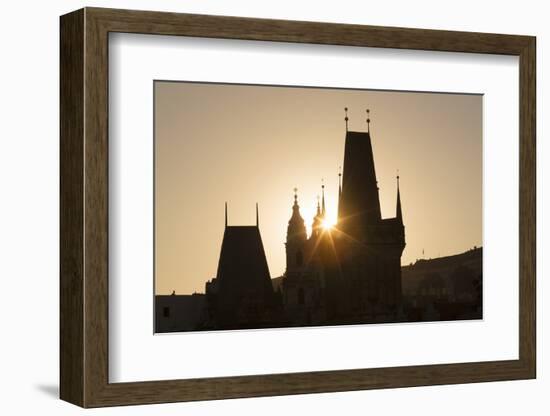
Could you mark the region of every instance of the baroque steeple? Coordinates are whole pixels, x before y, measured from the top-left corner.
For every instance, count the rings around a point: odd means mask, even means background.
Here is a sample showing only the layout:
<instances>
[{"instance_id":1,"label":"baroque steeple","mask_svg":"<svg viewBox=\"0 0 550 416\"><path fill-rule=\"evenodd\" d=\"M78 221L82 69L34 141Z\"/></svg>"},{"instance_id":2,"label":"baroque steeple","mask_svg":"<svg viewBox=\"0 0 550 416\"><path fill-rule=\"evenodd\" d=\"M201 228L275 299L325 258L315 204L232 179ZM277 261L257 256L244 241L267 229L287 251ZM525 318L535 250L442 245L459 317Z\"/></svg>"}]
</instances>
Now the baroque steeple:
<instances>
[{"instance_id":1,"label":"baroque steeple","mask_svg":"<svg viewBox=\"0 0 550 416\"><path fill-rule=\"evenodd\" d=\"M298 203L297 188L294 188L294 202L292 208L292 214L290 219L288 223L287 234L287 243L292 240L303 241L307 240L307 235L304 220L300 213L300 208Z\"/></svg>"},{"instance_id":2,"label":"baroque steeple","mask_svg":"<svg viewBox=\"0 0 550 416\"><path fill-rule=\"evenodd\" d=\"M300 212L300 208L298 203L297 188L294 188L294 203L292 207L292 215L288 223L286 244L286 274L288 275L297 272L302 268L304 261L304 249L307 239L307 234L305 224Z\"/></svg>"}]
</instances>

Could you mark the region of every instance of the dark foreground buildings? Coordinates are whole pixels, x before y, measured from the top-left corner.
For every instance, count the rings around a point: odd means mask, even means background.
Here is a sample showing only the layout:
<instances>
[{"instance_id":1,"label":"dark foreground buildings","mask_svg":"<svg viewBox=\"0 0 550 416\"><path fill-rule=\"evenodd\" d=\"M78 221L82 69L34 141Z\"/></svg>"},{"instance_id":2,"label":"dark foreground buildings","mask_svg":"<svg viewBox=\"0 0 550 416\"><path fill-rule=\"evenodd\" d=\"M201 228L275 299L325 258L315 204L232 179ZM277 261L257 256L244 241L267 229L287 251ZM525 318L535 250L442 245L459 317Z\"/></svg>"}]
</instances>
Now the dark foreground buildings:
<instances>
[{"instance_id":1,"label":"dark foreground buildings","mask_svg":"<svg viewBox=\"0 0 550 416\"><path fill-rule=\"evenodd\" d=\"M324 185L309 237L300 210L296 189L290 219L288 223L286 245L286 271L282 277L271 280L257 221L255 226L230 226L226 223L216 278L206 283L206 294L179 300L179 295L157 297L156 318L156 332L193 329L198 330L233 329L412 321L481 318L481 266L470 269L459 269L466 280L479 280L468 287L468 296L453 297L454 285L446 283L432 273L416 272L415 283L404 282L402 277L401 256L405 246L405 229L401 204L398 175L397 180L396 213L394 218L382 218L370 132L347 131L347 116L343 171L339 187L337 223L332 227L326 226ZM175 309L172 316L168 305L171 301L178 309L193 311L183 326L174 322L182 317ZM423 278L429 275L431 279L422 286ZM436 289L441 296L430 295ZM454 279L464 280L455 273ZM480 249L478 259L481 265ZM179 303L190 304L185 307Z\"/></svg>"},{"instance_id":2,"label":"dark foreground buildings","mask_svg":"<svg viewBox=\"0 0 550 416\"><path fill-rule=\"evenodd\" d=\"M216 278L206 283L207 313L202 324L203 328L220 329L258 328L277 326L282 322L283 311L280 293L274 292L258 225L258 214L256 210L257 220L255 226L228 226L227 221L227 207L224 233Z\"/></svg>"}]
</instances>

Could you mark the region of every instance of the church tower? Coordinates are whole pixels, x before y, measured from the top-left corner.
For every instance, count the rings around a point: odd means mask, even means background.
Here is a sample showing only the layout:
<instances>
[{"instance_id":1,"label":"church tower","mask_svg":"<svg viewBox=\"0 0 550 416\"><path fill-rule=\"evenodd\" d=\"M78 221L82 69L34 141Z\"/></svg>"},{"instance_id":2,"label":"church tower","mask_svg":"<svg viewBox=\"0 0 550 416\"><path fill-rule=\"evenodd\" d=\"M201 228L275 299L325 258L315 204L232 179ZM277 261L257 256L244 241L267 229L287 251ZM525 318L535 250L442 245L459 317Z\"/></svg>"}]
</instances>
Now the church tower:
<instances>
[{"instance_id":1,"label":"church tower","mask_svg":"<svg viewBox=\"0 0 550 416\"><path fill-rule=\"evenodd\" d=\"M287 266L286 275L298 272L303 268L305 260L305 255L304 251L307 238L307 234L305 224L300 212L300 208L298 203L297 188L294 188L294 203L292 209L292 215L288 223L286 244L286 262Z\"/></svg>"}]
</instances>

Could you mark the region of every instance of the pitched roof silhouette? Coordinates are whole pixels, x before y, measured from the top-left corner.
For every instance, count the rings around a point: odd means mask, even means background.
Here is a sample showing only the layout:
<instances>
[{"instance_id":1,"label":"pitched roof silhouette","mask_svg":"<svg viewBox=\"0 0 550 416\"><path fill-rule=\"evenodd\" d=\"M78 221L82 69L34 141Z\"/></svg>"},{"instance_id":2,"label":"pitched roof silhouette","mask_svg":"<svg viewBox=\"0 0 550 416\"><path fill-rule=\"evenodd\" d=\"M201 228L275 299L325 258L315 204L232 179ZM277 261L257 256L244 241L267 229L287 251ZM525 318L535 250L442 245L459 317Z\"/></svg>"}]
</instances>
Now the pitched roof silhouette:
<instances>
[{"instance_id":1,"label":"pitched roof silhouette","mask_svg":"<svg viewBox=\"0 0 550 416\"><path fill-rule=\"evenodd\" d=\"M215 303L215 313L216 327L228 329L251 327L259 327L272 326L278 319L274 312L276 298L272 285L261 236L258 226L226 226L223 239L217 274L217 299Z\"/></svg>"},{"instance_id":2,"label":"pitched roof silhouette","mask_svg":"<svg viewBox=\"0 0 550 416\"><path fill-rule=\"evenodd\" d=\"M217 277L219 279L220 291L225 292L258 292L262 293L266 292L271 293L272 289L268 266L258 226L227 226L225 229L218 266Z\"/></svg>"}]
</instances>

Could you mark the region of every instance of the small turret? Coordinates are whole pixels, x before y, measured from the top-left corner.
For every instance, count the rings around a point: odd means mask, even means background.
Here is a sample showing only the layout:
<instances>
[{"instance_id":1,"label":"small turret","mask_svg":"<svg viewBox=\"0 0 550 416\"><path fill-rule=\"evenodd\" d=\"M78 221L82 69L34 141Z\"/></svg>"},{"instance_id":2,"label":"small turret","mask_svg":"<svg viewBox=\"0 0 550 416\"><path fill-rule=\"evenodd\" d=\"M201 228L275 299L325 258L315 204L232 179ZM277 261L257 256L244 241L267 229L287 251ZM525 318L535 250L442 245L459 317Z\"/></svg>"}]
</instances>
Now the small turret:
<instances>
[{"instance_id":1,"label":"small turret","mask_svg":"<svg viewBox=\"0 0 550 416\"><path fill-rule=\"evenodd\" d=\"M316 214L313 220L312 227L312 237L316 237L320 234L322 230L323 218L322 212L319 200L319 195L317 198L317 207Z\"/></svg>"},{"instance_id":2,"label":"small turret","mask_svg":"<svg viewBox=\"0 0 550 416\"><path fill-rule=\"evenodd\" d=\"M397 193L396 212L396 217L399 222L399 223L403 224L402 210L401 205L400 195L399 182L399 178L400 180L399 173L396 178L397 180Z\"/></svg>"}]
</instances>

